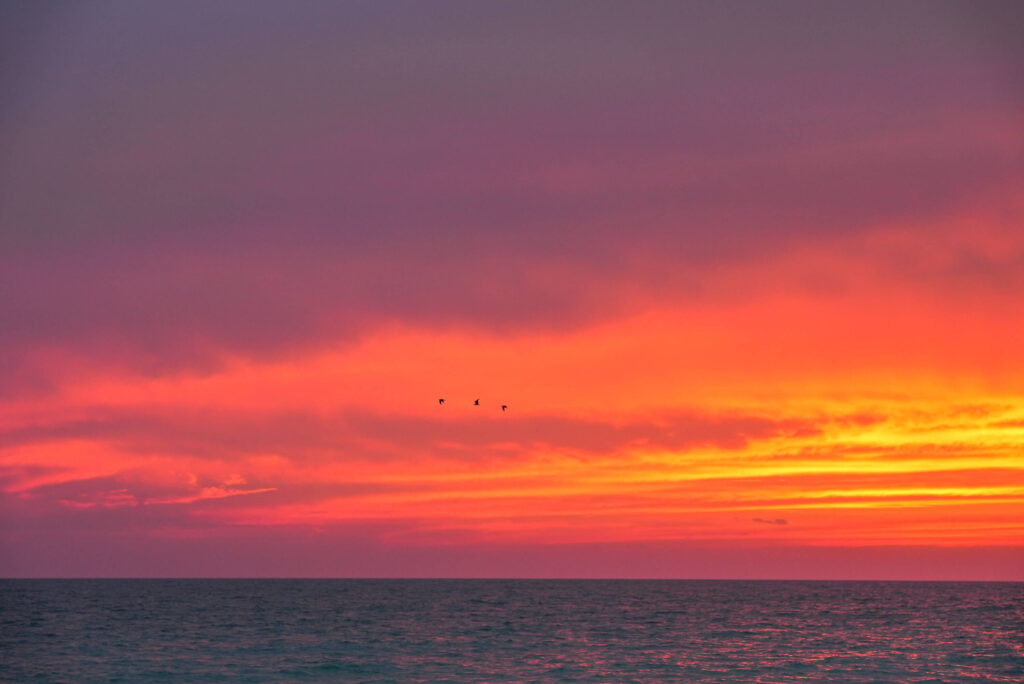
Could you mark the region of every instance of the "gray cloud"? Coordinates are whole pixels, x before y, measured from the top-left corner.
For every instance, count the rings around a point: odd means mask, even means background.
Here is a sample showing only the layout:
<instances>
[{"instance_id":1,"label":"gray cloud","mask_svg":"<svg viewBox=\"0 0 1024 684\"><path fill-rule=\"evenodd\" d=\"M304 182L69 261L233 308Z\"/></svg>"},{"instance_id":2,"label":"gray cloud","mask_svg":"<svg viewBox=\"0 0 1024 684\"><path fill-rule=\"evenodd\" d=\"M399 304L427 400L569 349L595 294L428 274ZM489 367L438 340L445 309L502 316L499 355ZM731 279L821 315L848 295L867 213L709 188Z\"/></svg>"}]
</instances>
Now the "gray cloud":
<instances>
[{"instance_id":1,"label":"gray cloud","mask_svg":"<svg viewBox=\"0 0 1024 684\"><path fill-rule=\"evenodd\" d=\"M786 525L788 524L787 520L780 518L772 519L752 518L754 522L772 525Z\"/></svg>"}]
</instances>

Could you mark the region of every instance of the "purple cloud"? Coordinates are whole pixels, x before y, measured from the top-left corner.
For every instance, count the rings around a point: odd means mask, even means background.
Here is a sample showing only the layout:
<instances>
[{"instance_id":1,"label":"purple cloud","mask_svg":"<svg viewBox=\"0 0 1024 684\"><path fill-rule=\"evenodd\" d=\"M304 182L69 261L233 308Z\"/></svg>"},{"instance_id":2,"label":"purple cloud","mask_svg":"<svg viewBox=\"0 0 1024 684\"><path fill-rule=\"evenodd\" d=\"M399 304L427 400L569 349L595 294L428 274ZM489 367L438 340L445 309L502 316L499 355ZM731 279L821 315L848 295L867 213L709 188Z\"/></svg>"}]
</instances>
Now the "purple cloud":
<instances>
[{"instance_id":1,"label":"purple cloud","mask_svg":"<svg viewBox=\"0 0 1024 684\"><path fill-rule=\"evenodd\" d=\"M147 6L118 2L64 9L10 10L9 66L0 75L8 99L0 128L0 354L15 367L3 374L7 392L46 387L47 368L33 356L41 349L71 351L97 364L119 364L156 373L215 367L225 352L263 357L356 338L382 321L399 319L426 325L470 324L493 330L575 326L644 305L658 297L693 296L692 271L769 257L808 241L827 241L894 220L925 220L988 202L998 208L1024 176L1019 136L1021 48L1008 33L1015 5L943 6L923 14L915 3L888 7L804 4L764 7L593 4L461 5L438 9L403 3L381 5L248 3L242 7L181 3ZM1008 272L1017 267L965 259L956 266L966 274ZM618 296L621 289L646 292L639 302Z\"/></svg>"}]
</instances>

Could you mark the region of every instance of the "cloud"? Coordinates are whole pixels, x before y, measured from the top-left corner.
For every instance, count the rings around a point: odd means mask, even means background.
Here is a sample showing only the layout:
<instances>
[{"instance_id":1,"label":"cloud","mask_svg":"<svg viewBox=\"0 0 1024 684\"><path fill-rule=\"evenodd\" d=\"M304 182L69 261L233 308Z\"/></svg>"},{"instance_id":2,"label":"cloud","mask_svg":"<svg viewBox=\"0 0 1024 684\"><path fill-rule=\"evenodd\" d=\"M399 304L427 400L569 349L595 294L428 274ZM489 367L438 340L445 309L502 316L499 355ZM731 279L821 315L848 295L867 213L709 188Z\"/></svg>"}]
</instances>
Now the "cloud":
<instances>
[{"instance_id":1,"label":"cloud","mask_svg":"<svg viewBox=\"0 0 1024 684\"><path fill-rule=\"evenodd\" d=\"M771 418L733 413L671 412L649 421L607 421L551 415L503 416L466 415L452 420L447 413L437 418L350 410L324 415L296 411L250 412L235 410L186 411L176 407L164 410L127 407L121 410L98 409L77 420L28 425L0 431L0 449L80 439L109 445L125 453L144 454L173 453L223 461L264 453L278 453L296 461L338 459L397 461L424 452L455 459L515 459L543 447L599 455L635 448L683 451L704 445L737 450L753 440L796 434L811 435L820 429L814 421Z\"/></svg>"},{"instance_id":2,"label":"cloud","mask_svg":"<svg viewBox=\"0 0 1024 684\"><path fill-rule=\"evenodd\" d=\"M891 409L952 396L994 401L1020 384L1021 199L1024 166L1016 9L821 4L794 13L774 5L741 12L722 4L527 3L383 6L373 3L144 4L117 0L66 9L1 9L4 107L0 135L0 517L16 560L39 532L56 559L68 538L107 539L82 557L105 557L132 535L226 535L288 520L363 520L345 540L452 541L516 536L756 537L744 520L791 505L836 505L826 531L888 539L880 515L899 519L916 539L1004 540L1018 531L1011 521L981 532L938 529L949 511L927 512L951 492L967 507L966 481L983 493L1014 479L1016 414L916 419ZM435 415L417 401L449 388L517 386L510 415ZM869 512L875 500L922 503L914 512Z\"/></svg>"},{"instance_id":3,"label":"cloud","mask_svg":"<svg viewBox=\"0 0 1024 684\"><path fill-rule=\"evenodd\" d=\"M158 504L186 504L200 501L255 494L277 491L274 487L250 489L243 489L220 485L204 487L197 492L193 492L183 496L178 496L161 499L150 499L146 502L151 505Z\"/></svg>"},{"instance_id":4,"label":"cloud","mask_svg":"<svg viewBox=\"0 0 1024 684\"><path fill-rule=\"evenodd\" d=\"M651 6L635 13L608 6L580 12L525 5L514 11L466 6L432 13L410 5L400 13L346 5L285 11L268 4L244 13L188 5L146 9L113 3L50 19L12 44L16 94L3 128L5 156L0 165L0 320L0 356L32 372L4 373L10 392L46 385L47 365L39 350L60 350L153 373L216 369L226 355L269 357L344 343L392 320L437 327L467 325L498 332L579 327L665 301L715 295L715 269L762 263L806 244L832 241L902 221L924 223L985 204L1000 212L1024 175L1016 98L1011 67L1020 49L987 19L950 9L922 16L867 8L805 12L798 32L787 13L768 10L742 18L725 9ZM966 252L945 269L957 280L1011 289L1019 268ZM180 45L189 45L188 67L180 59Z\"/></svg>"},{"instance_id":5,"label":"cloud","mask_svg":"<svg viewBox=\"0 0 1024 684\"><path fill-rule=\"evenodd\" d=\"M81 509L149 505L191 503L199 501L276 491L274 487L246 488L236 486L245 482L236 482L232 484L211 482L207 476L201 479L190 473L180 472L155 473L139 470L129 470L109 476L86 478L73 478L60 482L45 484L19 491L17 496L25 500L34 500L41 503L57 502L65 506Z\"/></svg>"},{"instance_id":6,"label":"cloud","mask_svg":"<svg viewBox=\"0 0 1024 684\"><path fill-rule=\"evenodd\" d=\"M0 465L0 491L6 491L27 481L31 481L42 476L52 476L59 473L68 472L66 468L42 464L28 464L8 465Z\"/></svg>"},{"instance_id":7,"label":"cloud","mask_svg":"<svg viewBox=\"0 0 1024 684\"><path fill-rule=\"evenodd\" d=\"M788 524L787 520L780 518L773 519L753 518L754 522L772 525L786 525Z\"/></svg>"}]
</instances>

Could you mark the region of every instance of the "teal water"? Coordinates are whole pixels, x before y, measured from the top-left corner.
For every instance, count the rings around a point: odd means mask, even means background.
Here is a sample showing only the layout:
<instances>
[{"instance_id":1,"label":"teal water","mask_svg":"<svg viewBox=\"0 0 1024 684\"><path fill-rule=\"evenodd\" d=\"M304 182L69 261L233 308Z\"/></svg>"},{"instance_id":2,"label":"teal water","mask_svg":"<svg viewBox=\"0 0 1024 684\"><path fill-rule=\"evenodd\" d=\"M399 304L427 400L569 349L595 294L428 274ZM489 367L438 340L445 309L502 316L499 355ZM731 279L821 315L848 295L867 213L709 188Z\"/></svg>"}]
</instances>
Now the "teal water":
<instances>
[{"instance_id":1,"label":"teal water","mask_svg":"<svg viewBox=\"0 0 1024 684\"><path fill-rule=\"evenodd\" d=\"M323 681L409 682L458 681L703 682L1024 682L1024 583L980 583L442 580L5 580L0 583L0 682L300 682Z\"/></svg>"}]
</instances>

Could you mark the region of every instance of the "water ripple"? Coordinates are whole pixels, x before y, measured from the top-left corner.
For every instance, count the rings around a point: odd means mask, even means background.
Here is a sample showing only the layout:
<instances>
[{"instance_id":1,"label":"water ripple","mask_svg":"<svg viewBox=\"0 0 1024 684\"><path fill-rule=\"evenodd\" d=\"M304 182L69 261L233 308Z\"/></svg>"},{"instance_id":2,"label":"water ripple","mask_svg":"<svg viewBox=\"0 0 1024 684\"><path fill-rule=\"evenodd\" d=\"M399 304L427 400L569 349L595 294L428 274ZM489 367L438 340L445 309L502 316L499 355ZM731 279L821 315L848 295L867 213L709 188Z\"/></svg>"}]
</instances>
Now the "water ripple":
<instances>
[{"instance_id":1,"label":"water ripple","mask_svg":"<svg viewBox=\"0 0 1024 684\"><path fill-rule=\"evenodd\" d=\"M307 682L316 681L415 682L441 681L694 682L1018 682L1024 680L1024 583L978 583L409 580L3 580L0 585L0 681L183 681Z\"/></svg>"}]
</instances>

